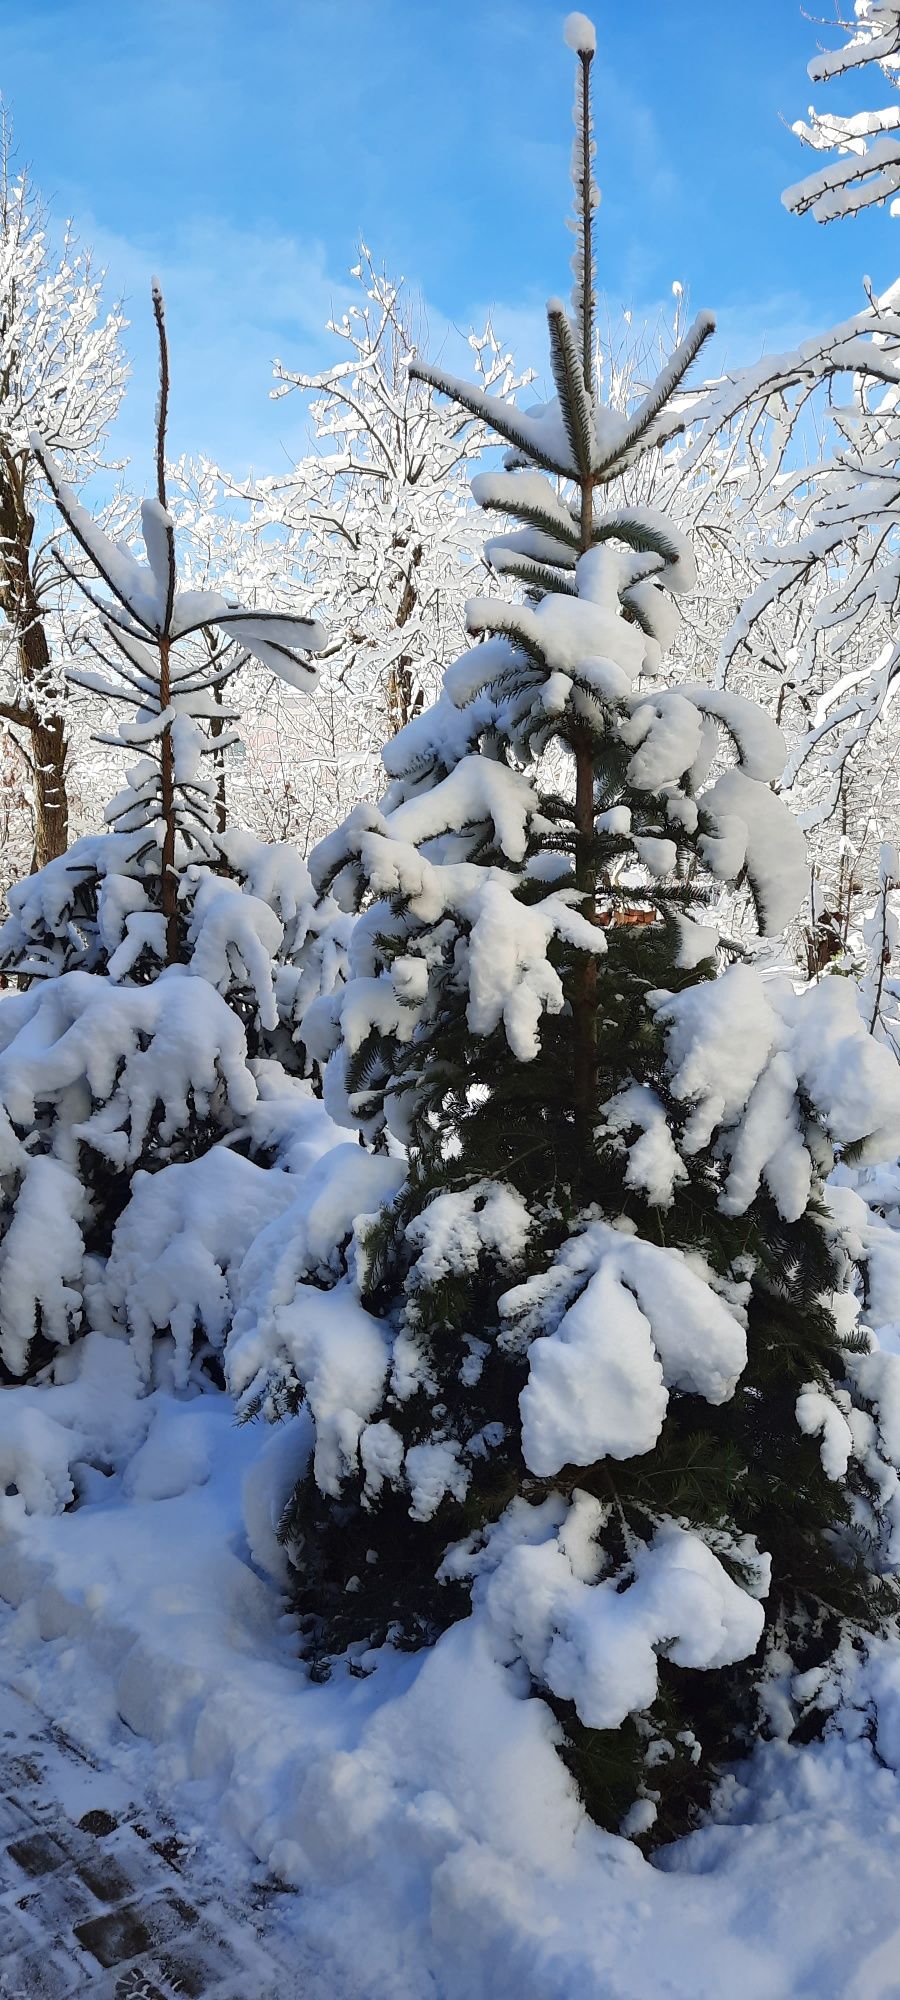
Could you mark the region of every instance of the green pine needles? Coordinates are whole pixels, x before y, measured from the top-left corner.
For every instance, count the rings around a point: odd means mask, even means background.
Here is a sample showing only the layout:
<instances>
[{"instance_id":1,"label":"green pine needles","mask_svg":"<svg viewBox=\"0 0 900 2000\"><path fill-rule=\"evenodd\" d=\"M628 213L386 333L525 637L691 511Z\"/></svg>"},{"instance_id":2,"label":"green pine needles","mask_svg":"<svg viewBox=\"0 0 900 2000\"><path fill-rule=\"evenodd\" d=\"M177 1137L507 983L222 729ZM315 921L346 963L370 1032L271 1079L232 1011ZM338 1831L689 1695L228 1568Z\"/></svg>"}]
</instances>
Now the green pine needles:
<instances>
[{"instance_id":1,"label":"green pine needles","mask_svg":"<svg viewBox=\"0 0 900 2000\"><path fill-rule=\"evenodd\" d=\"M848 1252L824 1192L837 1148L896 1144L897 1086L892 1060L867 1039L848 984L831 980L806 995L721 951L712 911L723 884L748 891L763 933L778 934L805 892L804 840L771 787L785 758L779 731L750 701L701 686L667 685L662 662L695 575L689 543L673 521L616 503L616 481L644 453L713 326L703 314L630 416L601 406L591 374L594 328L591 36L577 17L574 307L547 312L556 399L526 413L421 364L416 373L492 426L508 455L474 483L480 504L513 524L487 546L495 570L521 585L516 601L485 597L469 607L473 648L448 671L441 697L388 747L389 788L380 810L360 808L312 856L315 881L356 912L347 985L308 1011L302 1032L323 1068L326 1103L391 1178L386 1204L348 1239L339 1291L353 1317L353 1353L319 1337L323 1280L313 1274L236 1387L257 1405L306 1396L316 1424L317 1454L283 1521L310 1660L321 1677L339 1654L364 1673L381 1644L424 1647L461 1616L482 1620L497 1659L554 1710L569 1766L594 1817L651 1845L691 1826L721 1765L771 1725L773 1684L792 1728L821 1728L846 1645L896 1611L891 1545L897 1493L867 1334L857 1326Z\"/></svg>"}]
</instances>

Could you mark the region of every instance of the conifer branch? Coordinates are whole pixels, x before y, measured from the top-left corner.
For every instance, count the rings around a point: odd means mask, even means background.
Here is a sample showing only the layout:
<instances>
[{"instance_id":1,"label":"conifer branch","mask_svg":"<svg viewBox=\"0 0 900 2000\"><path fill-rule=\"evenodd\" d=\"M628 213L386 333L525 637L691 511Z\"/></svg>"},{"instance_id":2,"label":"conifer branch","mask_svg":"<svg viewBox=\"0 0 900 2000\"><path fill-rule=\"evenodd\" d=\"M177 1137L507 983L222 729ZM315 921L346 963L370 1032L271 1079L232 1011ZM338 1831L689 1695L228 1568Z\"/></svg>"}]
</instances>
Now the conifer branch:
<instances>
[{"instance_id":1,"label":"conifer branch","mask_svg":"<svg viewBox=\"0 0 900 2000\"><path fill-rule=\"evenodd\" d=\"M715 318L708 312L701 311L627 426L624 435L613 451L597 468L597 478L607 481L623 472L646 442L655 422L680 385L700 351L715 329Z\"/></svg>"},{"instance_id":2,"label":"conifer branch","mask_svg":"<svg viewBox=\"0 0 900 2000\"><path fill-rule=\"evenodd\" d=\"M552 452L542 435L540 425L512 405L482 391L462 379L417 359L410 364L409 376L432 387L485 424L522 456L523 462L554 473L563 478L576 477L577 469L574 459L563 459L562 454Z\"/></svg>"},{"instance_id":3,"label":"conifer branch","mask_svg":"<svg viewBox=\"0 0 900 2000\"><path fill-rule=\"evenodd\" d=\"M611 539L621 540L637 552L657 555L666 566L674 566L681 560L682 550L675 538L666 534L665 528L649 522L646 515L624 509L604 516L594 524L592 539L595 545Z\"/></svg>"},{"instance_id":4,"label":"conifer branch","mask_svg":"<svg viewBox=\"0 0 900 2000\"><path fill-rule=\"evenodd\" d=\"M96 595L58 547L54 548L55 560L88 601L107 618L122 623L125 629L133 629L139 622L143 630L152 633L152 626L137 619L125 592L100 564L95 547L80 523L78 516L83 510L74 511L70 499L70 490L60 478L55 464L40 437L33 432L30 442L66 527L101 576L103 581L127 617L128 626L115 608Z\"/></svg>"},{"instance_id":5,"label":"conifer branch","mask_svg":"<svg viewBox=\"0 0 900 2000\"><path fill-rule=\"evenodd\" d=\"M593 404L587 384L571 324L560 301L550 301L547 310L551 364L565 430L581 481L590 483L596 457Z\"/></svg>"},{"instance_id":6,"label":"conifer branch","mask_svg":"<svg viewBox=\"0 0 900 2000\"><path fill-rule=\"evenodd\" d=\"M573 521L560 518L562 514L543 509L538 505L518 498L512 493L507 497L485 493L473 482L474 497L484 512L500 514L544 534L575 552L579 551L579 533Z\"/></svg>"},{"instance_id":7,"label":"conifer branch","mask_svg":"<svg viewBox=\"0 0 900 2000\"><path fill-rule=\"evenodd\" d=\"M466 617L467 628L473 637L496 636L508 638L524 654L545 670L549 671L545 656L538 643L522 624L523 615L527 616L523 609L500 599L476 599L468 605Z\"/></svg>"},{"instance_id":8,"label":"conifer branch","mask_svg":"<svg viewBox=\"0 0 900 2000\"><path fill-rule=\"evenodd\" d=\"M505 549L499 544L487 548L488 561L497 573L520 581L528 587L575 597L579 595L577 582L572 572L567 573L556 570L550 564L511 549Z\"/></svg>"}]
</instances>

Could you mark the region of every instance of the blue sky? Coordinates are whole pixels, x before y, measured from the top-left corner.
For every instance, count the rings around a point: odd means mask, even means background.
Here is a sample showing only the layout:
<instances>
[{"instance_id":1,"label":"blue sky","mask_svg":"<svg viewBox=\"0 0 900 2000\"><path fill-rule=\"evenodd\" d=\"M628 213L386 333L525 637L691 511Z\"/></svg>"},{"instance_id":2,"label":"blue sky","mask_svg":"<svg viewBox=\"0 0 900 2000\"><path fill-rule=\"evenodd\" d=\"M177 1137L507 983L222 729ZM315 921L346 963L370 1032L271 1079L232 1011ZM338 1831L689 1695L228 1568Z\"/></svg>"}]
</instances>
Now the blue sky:
<instances>
[{"instance_id":1,"label":"blue sky","mask_svg":"<svg viewBox=\"0 0 900 2000\"><path fill-rule=\"evenodd\" d=\"M567 209L572 59L561 40L564 7L547 0L34 0L0 0L0 86L14 117L19 152L59 213L71 213L108 268L111 291L125 295L134 373L122 422L121 451L149 460L147 430L154 392L148 289L154 271L166 290L176 383L171 440L174 451L204 451L237 471L278 469L304 435L298 401L268 402L271 357L311 370L331 351L322 323L344 300L360 231L386 266L423 290L432 354L453 345L452 328L483 320L487 308L523 360L542 365L541 306L568 285ZM653 314L678 279L720 318L718 360L749 361L856 310L864 271L881 287L895 275L900 229L879 212L827 230L783 212L779 192L812 162L782 122L804 113L812 92L804 71L818 32L795 0L649 0L626 6L596 7L600 279L613 305Z\"/></svg>"}]
</instances>

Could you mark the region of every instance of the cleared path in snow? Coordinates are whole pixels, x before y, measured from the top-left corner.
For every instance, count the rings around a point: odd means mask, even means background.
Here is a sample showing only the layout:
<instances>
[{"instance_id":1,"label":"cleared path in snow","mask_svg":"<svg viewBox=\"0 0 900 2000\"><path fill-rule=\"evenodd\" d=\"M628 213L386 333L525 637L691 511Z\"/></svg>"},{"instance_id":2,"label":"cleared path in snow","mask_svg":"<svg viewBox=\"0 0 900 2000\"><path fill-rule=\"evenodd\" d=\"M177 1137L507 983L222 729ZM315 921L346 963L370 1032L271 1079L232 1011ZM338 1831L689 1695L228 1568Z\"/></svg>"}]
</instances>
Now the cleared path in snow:
<instances>
[{"instance_id":1,"label":"cleared path in snow","mask_svg":"<svg viewBox=\"0 0 900 2000\"><path fill-rule=\"evenodd\" d=\"M90 1759L32 1705L8 1687L0 1686L0 1997L7 2000L161 2000L318 2000L324 1991L316 1977L300 1972L298 1944L290 1934L290 1908L296 1899L271 1883L247 1881L244 1893L234 1891L234 1861L225 1870L205 1835L199 1840L174 1825L163 1811L132 1799L123 1775Z\"/></svg>"}]
</instances>

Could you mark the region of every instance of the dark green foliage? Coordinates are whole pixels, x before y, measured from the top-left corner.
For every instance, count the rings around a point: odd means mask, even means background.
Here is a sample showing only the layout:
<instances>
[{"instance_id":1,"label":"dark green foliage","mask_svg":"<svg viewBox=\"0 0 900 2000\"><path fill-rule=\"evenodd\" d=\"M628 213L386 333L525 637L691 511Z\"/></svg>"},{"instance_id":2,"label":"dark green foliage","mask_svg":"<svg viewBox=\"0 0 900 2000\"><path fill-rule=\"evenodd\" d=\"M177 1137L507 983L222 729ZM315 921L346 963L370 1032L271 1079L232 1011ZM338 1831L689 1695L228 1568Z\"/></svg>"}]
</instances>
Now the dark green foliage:
<instances>
[{"instance_id":1,"label":"dark green foliage","mask_svg":"<svg viewBox=\"0 0 900 2000\"><path fill-rule=\"evenodd\" d=\"M296 1491L281 1529L297 1570L295 1601L315 1675L345 1650L361 1672L371 1645L427 1646L470 1605L458 1544L475 1563L513 1502L552 1512L578 1494L591 1496L603 1587L627 1592L660 1531L686 1528L740 1588L765 1599L765 1629L756 1654L723 1668L683 1668L661 1657L658 1699L614 1730L587 1728L573 1705L536 1679L559 1724L562 1753L595 1820L615 1829L625 1820L648 1848L695 1825L723 1763L747 1750L764 1727L761 1689L776 1657L802 1669L828 1662L842 1638L876 1628L897 1606L869 1533L879 1498L856 1458L843 1480L825 1476L819 1441L798 1429L797 1394L812 1384L839 1398L848 1378L848 1349L825 1302L843 1280L817 1191L799 1220L786 1222L765 1185L738 1215L725 1198L728 1163L716 1133L697 1147L686 1130L692 1107L675 1098L667 1033L653 999L715 981L719 962L683 952L684 919L701 920L709 893L701 776L675 725L665 783L651 762L653 792L641 788L634 765L635 677L659 664L662 592L683 590L691 554L677 530L626 506L599 513L596 495L652 444L654 427L712 328L703 315L630 419L603 427L570 320L554 305L548 320L561 427L495 404L424 367L414 370L487 419L513 449L505 464L543 468L570 482L561 503L541 481L508 480L504 507L521 531L502 544L502 567L528 584L529 604L480 602L469 629L490 641L466 752L531 780L525 843L506 844L492 803L481 818L436 819L418 842L417 862L466 866L467 881L430 905L404 848L393 873L367 872L357 822L346 849L330 844L319 887L353 877L364 917L365 982L389 1002L346 1056L344 1083L350 1112L371 1145L407 1144L409 1180L364 1238L361 1298L406 1355L372 1421L390 1428L405 1470L367 1486L363 1458L337 1498L319 1492L311 1473ZM671 1386L654 1449L537 1475L526 1461L520 1405L539 1316L524 1331L502 1303L515 1286L554 1272L574 1240L598 1221L683 1259L747 1324L747 1366L722 1404ZM471 879L482 871L524 925L564 894L581 924L550 923L536 1049L518 1053L507 1023L473 1029ZM434 1204L469 1194L475 1219L494 1189L528 1225L513 1242L474 1235L476 1247L426 1267L420 1226ZM410 1501L409 1452L449 1441L466 1473L427 1516ZM629 1169L646 1105L660 1113L681 1172L667 1198ZM424 756L414 728L400 793L403 804L440 785L455 763L449 750ZM427 1002L413 1018L399 1013L391 974L399 961L426 974ZM652 1830L627 1818L637 1800L657 1808ZM584 187L590 186L589 119L585 122ZM389 815L372 838L390 847ZM797 1136L812 1110L797 1099ZM647 836L672 850L642 849Z\"/></svg>"},{"instance_id":2,"label":"dark green foliage","mask_svg":"<svg viewBox=\"0 0 900 2000\"><path fill-rule=\"evenodd\" d=\"M449 959L444 1005L410 1043L374 1032L350 1061L348 1083L376 1108L386 1093L418 1088L409 1182L366 1239L368 1309L395 1319L402 1304L431 1363L444 1427L465 1445L490 1423L504 1426L504 1443L475 1465L464 1502L446 1498L428 1522L411 1519L407 1495L390 1486L365 1507L351 1485L339 1504L320 1495L310 1477L297 1494L283 1530L298 1567L296 1602L315 1673L327 1673L328 1656L390 1640L403 1647L426 1645L467 1610L466 1585L436 1580L446 1549L490 1527L516 1495L537 1506L551 1493L583 1491L614 1502L603 1545L627 1576L627 1546L618 1529L649 1542L659 1520L676 1519L709 1536L751 1536L773 1559L766 1618L800 1669L846 1629L872 1629L894 1609L894 1587L879 1582L854 1510L854 1493L871 1500L858 1469L841 1488L822 1471L818 1442L798 1433L795 1400L805 1383L843 1381L846 1354L822 1298L835 1283L832 1253L815 1204L797 1224L786 1224L765 1193L739 1217L721 1212L722 1166L710 1150L694 1157L668 1208L656 1208L624 1184L622 1140L598 1135L588 1157L577 1148L572 1007L544 1019L536 1061L512 1061L504 1033L472 1035ZM696 1396L673 1395L658 1444L644 1457L565 1468L550 1482L534 1477L520 1453L518 1399L527 1376L527 1357L504 1349L496 1302L521 1276L546 1268L586 1214L629 1219L648 1241L697 1252L721 1278L752 1268L748 1367L732 1400L715 1409ZM724 1759L742 1754L762 1727L757 1690L767 1649L716 1674L682 1671L662 1661L660 1702L614 1731L593 1731L544 1688L564 1735L564 1756L594 1817L615 1829L638 1795L652 1796L658 1816L640 1841L648 1849L696 1824ZM609 902L608 951L597 967L598 1107L632 1081L652 1086L677 1137L686 1115L669 1090L663 1032L646 996L661 988L674 992L716 975L710 960L685 971L676 964L675 914L697 906L698 891L679 881L616 892L609 870L628 843L615 835L597 836L592 861ZM427 1287L418 1283L408 1225L437 1195L485 1181L502 1182L522 1195L534 1220L526 1270L484 1259L477 1273L454 1273ZM607 740L597 748L598 806L628 800L642 824L658 824L663 802L627 792L623 752ZM408 1447L428 1440L435 1428L435 1394L421 1392L402 1403L389 1394L383 1411ZM534 851L572 853L571 805L548 797ZM471 1333L489 1350L477 1385L460 1382L463 1337ZM386 965L412 947L399 903L396 924L377 940ZM550 953L570 993L583 955L559 944ZM485 835L478 858L497 867L503 860ZM539 900L543 884L523 887L522 901ZM734 1567L726 1540L720 1560Z\"/></svg>"}]
</instances>

